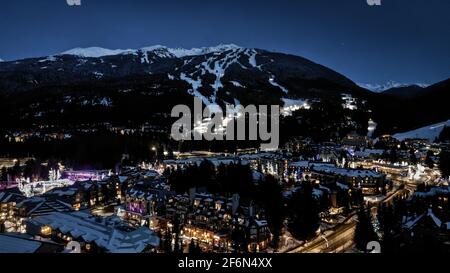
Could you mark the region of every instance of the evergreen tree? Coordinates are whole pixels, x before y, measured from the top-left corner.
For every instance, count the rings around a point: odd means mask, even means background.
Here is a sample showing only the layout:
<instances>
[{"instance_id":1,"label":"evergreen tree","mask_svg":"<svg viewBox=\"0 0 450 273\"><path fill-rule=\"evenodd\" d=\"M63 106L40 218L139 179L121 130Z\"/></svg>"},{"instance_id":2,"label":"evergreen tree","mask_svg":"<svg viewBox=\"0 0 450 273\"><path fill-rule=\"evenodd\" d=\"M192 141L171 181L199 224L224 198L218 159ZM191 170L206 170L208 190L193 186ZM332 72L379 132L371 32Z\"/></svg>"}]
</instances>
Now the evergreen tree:
<instances>
[{"instance_id":1,"label":"evergreen tree","mask_svg":"<svg viewBox=\"0 0 450 273\"><path fill-rule=\"evenodd\" d=\"M410 162L412 165L416 165L418 162L417 158L415 154L415 150L413 149L411 149L410 152Z\"/></svg>"},{"instance_id":2,"label":"evergreen tree","mask_svg":"<svg viewBox=\"0 0 450 273\"><path fill-rule=\"evenodd\" d=\"M196 254L196 245L193 239L191 239L191 241L189 245L189 254Z\"/></svg>"},{"instance_id":3,"label":"evergreen tree","mask_svg":"<svg viewBox=\"0 0 450 273\"><path fill-rule=\"evenodd\" d=\"M289 225L289 229L292 235L296 238L300 240L308 239L314 236L319 226L319 207L317 200L313 196L313 190L312 185L308 182L304 182L301 189L294 193L292 197L291 208L291 222Z\"/></svg>"},{"instance_id":4,"label":"evergreen tree","mask_svg":"<svg viewBox=\"0 0 450 273\"><path fill-rule=\"evenodd\" d=\"M398 246L398 242L396 236L400 232L399 227L398 215L397 217L394 210L394 206L390 206L383 203L379 205L377 214L381 229L382 237L381 239L383 252L388 253L395 253Z\"/></svg>"},{"instance_id":5,"label":"evergreen tree","mask_svg":"<svg viewBox=\"0 0 450 273\"><path fill-rule=\"evenodd\" d=\"M174 253L178 254L183 252L182 247L182 243L180 239L181 225L180 221L179 220L179 216L177 215L176 214L175 219L173 225L173 232L175 235L174 249Z\"/></svg>"},{"instance_id":6,"label":"evergreen tree","mask_svg":"<svg viewBox=\"0 0 450 273\"><path fill-rule=\"evenodd\" d=\"M377 240L377 236L372 225L371 220L370 210L366 210L363 208L361 208L358 213L358 218L354 238L357 249L361 251L366 251L367 245L368 243L372 241Z\"/></svg>"},{"instance_id":7,"label":"evergreen tree","mask_svg":"<svg viewBox=\"0 0 450 273\"><path fill-rule=\"evenodd\" d=\"M197 254L201 254L202 250L201 252L201 248L198 242L197 241L195 248L195 253Z\"/></svg>"},{"instance_id":8,"label":"evergreen tree","mask_svg":"<svg viewBox=\"0 0 450 273\"><path fill-rule=\"evenodd\" d=\"M442 131L439 136L439 140L442 142L446 142L450 141L450 128L449 126L445 126L443 130Z\"/></svg>"},{"instance_id":9,"label":"evergreen tree","mask_svg":"<svg viewBox=\"0 0 450 273\"><path fill-rule=\"evenodd\" d=\"M440 154L439 167L441 171L442 175L442 177L448 178L450 175L450 152L448 151L443 150Z\"/></svg>"},{"instance_id":10,"label":"evergreen tree","mask_svg":"<svg viewBox=\"0 0 450 273\"><path fill-rule=\"evenodd\" d=\"M247 245L247 240L245 232L241 227L236 224L233 228L231 235L231 239L233 243L233 252L236 253L244 253L248 252ZM237 223L237 218L236 220L235 218L234 222Z\"/></svg>"},{"instance_id":11,"label":"evergreen tree","mask_svg":"<svg viewBox=\"0 0 450 273\"><path fill-rule=\"evenodd\" d=\"M433 169L434 167L434 162L432 158L434 154L433 153L432 151L428 151L427 154L425 161L425 164L428 168Z\"/></svg>"},{"instance_id":12,"label":"evergreen tree","mask_svg":"<svg viewBox=\"0 0 450 273\"><path fill-rule=\"evenodd\" d=\"M9 180L7 178L7 171L6 167L2 167L1 172L0 182L1 181L5 181Z\"/></svg>"},{"instance_id":13,"label":"evergreen tree","mask_svg":"<svg viewBox=\"0 0 450 273\"><path fill-rule=\"evenodd\" d=\"M392 148L389 155L389 159L391 163L396 163L398 161L398 157L397 150L396 148Z\"/></svg>"},{"instance_id":14,"label":"evergreen tree","mask_svg":"<svg viewBox=\"0 0 450 273\"><path fill-rule=\"evenodd\" d=\"M277 180L277 179L272 176L266 176L265 180L260 184L261 192L259 198L261 198L260 202L262 203L265 211L269 227L273 236L273 242L274 248L277 248L280 238L283 225L284 218L283 201L282 189Z\"/></svg>"},{"instance_id":15,"label":"evergreen tree","mask_svg":"<svg viewBox=\"0 0 450 273\"><path fill-rule=\"evenodd\" d=\"M172 231L171 233L170 229L167 229L165 233L164 240L164 249L165 253L171 253L173 252L172 247Z\"/></svg>"}]
</instances>

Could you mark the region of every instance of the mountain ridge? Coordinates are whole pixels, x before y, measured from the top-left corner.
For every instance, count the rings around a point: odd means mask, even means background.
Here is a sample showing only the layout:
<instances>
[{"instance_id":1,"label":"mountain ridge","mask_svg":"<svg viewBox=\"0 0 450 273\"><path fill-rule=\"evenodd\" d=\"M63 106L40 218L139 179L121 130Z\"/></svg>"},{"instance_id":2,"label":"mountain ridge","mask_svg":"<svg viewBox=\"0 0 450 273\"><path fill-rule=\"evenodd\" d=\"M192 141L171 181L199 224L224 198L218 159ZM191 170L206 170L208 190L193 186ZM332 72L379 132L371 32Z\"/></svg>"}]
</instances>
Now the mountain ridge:
<instances>
[{"instance_id":1,"label":"mountain ridge","mask_svg":"<svg viewBox=\"0 0 450 273\"><path fill-rule=\"evenodd\" d=\"M166 116L172 105L188 104L191 96L200 97L205 104L216 103L223 106L227 104L260 105L277 104L282 106L285 113L301 110L311 109L312 103L319 109L327 107L344 115L343 123L357 124L358 130L363 131L369 118L378 123L379 134L403 131L449 119L450 111L442 110L447 95L448 85L445 81L423 89L420 93L422 99L394 96L388 92L376 93L361 87L345 76L331 69L300 56L228 44L211 47L188 49L173 49L163 46L152 46L139 49L111 50L97 47L77 48L54 55L0 63L0 107L5 117L10 117L11 125L22 124L38 124L45 121L62 123L66 120L88 123L95 117L95 122L117 120L124 122L139 120L145 121L146 116ZM418 108L427 109L424 113L418 112ZM297 123L305 122L300 116Z\"/></svg>"}]
</instances>

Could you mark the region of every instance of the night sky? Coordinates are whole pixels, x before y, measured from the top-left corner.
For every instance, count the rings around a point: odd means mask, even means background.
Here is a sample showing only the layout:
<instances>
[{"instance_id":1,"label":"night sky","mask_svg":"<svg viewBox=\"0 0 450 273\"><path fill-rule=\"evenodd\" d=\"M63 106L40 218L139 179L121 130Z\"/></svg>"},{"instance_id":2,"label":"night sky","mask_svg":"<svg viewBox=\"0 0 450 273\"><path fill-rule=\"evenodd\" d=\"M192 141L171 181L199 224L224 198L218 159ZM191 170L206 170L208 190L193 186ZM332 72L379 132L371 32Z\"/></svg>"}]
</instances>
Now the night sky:
<instances>
[{"instance_id":1,"label":"night sky","mask_svg":"<svg viewBox=\"0 0 450 273\"><path fill-rule=\"evenodd\" d=\"M367 5L366 0L278 0L274 1L250 0L83 0L81 7L71 7L63 0L0 0L0 58L7 60L54 54L76 47L137 48L158 44L174 47L190 48L228 43L300 55L336 70L357 82L366 83L381 83L391 80L408 83L433 83L450 77L450 0L382 0L382 6L375 7Z\"/></svg>"}]
</instances>

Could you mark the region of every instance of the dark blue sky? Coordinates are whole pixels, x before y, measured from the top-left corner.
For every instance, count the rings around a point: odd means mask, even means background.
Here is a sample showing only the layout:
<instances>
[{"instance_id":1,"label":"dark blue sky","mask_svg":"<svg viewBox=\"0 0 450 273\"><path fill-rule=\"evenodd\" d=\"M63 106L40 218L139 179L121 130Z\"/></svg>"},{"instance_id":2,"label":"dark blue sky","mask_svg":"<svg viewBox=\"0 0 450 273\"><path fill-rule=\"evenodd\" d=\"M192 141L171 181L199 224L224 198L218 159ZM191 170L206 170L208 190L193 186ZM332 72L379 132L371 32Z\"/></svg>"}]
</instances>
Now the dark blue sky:
<instances>
[{"instance_id":1,"label":"dark blue sky","mask_svg":"<svg viewBox=\"0 0 450 273\"><path fill-rule=\"evenodd\" d=\"M274 1L238 0L83 0L81 7L69 7L64 0L0 0L0 58L7 60L58 53L76 47L99 46L109 48L137 48L156 44L187 48L214 45L222 43L233 43L243 46L260 48L300 55L337 70L357 82L370 83L380 83L388 81L433 83L450 77L450 0L382 0L382 6L376 7L367 6L366 0L278 0Z\"/></svg>"}]
</instances>

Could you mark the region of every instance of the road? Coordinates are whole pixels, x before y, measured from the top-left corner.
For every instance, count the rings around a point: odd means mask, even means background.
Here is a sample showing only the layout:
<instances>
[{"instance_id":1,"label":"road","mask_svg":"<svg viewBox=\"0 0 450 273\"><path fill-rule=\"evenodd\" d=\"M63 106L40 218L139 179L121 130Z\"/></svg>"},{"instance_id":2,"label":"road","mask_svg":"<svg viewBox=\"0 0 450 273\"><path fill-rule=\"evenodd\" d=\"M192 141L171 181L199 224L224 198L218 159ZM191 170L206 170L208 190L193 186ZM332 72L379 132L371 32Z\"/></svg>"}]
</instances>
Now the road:
<instances>
[{"instance_id":1,"label":"road","mask_svg":"<svg viewBox=\"0 0 450 273\"><path fill-rule=\"evenodd\" d=\"M350 245L352 245L353 240L356 227L356 222L353 216L344 223L336 227L334 231L323 236L318 237L304 245L290 251L287 253L326 253L339 252L344 250Z\"/></svg>"}]
</instances>

